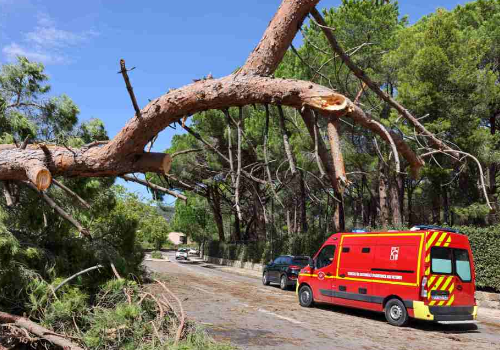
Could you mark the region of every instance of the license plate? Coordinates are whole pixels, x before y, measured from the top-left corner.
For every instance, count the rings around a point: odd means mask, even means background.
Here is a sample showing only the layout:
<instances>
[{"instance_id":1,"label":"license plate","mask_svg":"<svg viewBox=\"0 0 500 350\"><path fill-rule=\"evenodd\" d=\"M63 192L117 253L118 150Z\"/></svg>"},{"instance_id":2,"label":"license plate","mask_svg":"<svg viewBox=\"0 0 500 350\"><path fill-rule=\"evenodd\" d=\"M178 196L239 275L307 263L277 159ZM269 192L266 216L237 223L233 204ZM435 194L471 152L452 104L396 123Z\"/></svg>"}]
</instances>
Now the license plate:
<instances>
[{"instance_id":1,"label":"license plate","mask_svg":"<svg viewBox=\"0 0 500 350\"><path fill-rule=\"evenodd\" d=\"M432 296L432 299L435 300L448 300L448 295L436 295Z\"/></svg>"}]
</instances>

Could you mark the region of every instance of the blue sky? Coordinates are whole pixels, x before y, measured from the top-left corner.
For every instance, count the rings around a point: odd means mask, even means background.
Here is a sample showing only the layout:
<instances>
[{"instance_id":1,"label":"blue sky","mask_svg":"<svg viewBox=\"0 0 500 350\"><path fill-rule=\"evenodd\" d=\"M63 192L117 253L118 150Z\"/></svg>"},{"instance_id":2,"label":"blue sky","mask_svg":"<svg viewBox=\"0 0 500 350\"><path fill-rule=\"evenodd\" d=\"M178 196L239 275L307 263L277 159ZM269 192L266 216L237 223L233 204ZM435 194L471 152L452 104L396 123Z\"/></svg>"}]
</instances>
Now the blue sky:
<instances>
[{"instance_id":1,"label":"blue sky","mask_svg":"<svg viewBox=\"0 0 500 350\"><path fill-rule=\"evenodd\" d=\"M113 137L133 114L133 109L119 71L119 59L124 58L128 67L137 67L130 75L139 104L142 108L148 101L165 93L171 88L178 88L210 73L215 77L224 76L243 64L247 56L258 42L269 21L278 7L281 0L224 0L142 1L96 0L79 1L45 0L0 0L0 63L11 62L17 54L45 63L52 87L52 94L68 94L81 109L80 120L99 118L105 122L109 135ZM466 1L449 0L429 1L406 0L400 2L401 15L407 14L412 22L440 7L450 9ZM168 128L160 136L154 148L157 152L169 147L173 134L181 132ZM321 0L319 8L337 6L341 0ZM126 184L131 189L146 194L146 190L132 184Z\"/></svg>"}]
</instances>

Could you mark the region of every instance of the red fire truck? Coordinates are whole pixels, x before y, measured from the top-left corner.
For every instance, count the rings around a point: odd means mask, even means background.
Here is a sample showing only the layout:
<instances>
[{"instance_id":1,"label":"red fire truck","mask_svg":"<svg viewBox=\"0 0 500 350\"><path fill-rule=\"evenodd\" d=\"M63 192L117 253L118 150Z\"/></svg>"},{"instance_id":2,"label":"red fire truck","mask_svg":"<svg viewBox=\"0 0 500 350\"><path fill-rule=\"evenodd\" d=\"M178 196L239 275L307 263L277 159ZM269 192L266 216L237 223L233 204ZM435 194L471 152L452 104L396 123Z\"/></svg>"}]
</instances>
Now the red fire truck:
<instances>
[{"instance_id":1,"label":"red fire truck","mask_svg":"<svg viewBox=\"0 0 500 350\"><path fill-rule=\"evenodd\" d=\"M403 326L412 318L434 321L464 321L476 319L477 309L475 298L475 279L472 255L468 238L454 230L432 226L418 226L409 231L334 233L323 245L306 267L300 271L297 283L297 293L300 304L305 307L311 307L315 302L332 304L383 312L390 325Z\"/></svg>"}]
</instances>

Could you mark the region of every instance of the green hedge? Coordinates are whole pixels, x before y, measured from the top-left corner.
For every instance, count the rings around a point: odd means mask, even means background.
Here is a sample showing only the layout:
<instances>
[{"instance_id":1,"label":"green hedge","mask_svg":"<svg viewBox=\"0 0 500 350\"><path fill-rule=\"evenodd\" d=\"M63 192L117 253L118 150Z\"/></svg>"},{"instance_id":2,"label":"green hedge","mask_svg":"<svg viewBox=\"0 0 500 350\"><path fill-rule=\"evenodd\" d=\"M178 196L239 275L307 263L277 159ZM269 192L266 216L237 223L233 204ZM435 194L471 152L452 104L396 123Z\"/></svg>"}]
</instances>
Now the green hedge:
<instances>
[{"instance_id":1,"label":"green hedge","mask_svg":"<svg viewBox=\"0 0 500 350\"><path fill-rule=\"evenodd\" d=\"M222 243L215 241L208 243L206 252L209 256L255 263L264 263L282 254L309 255L313 255L324 241L323 237L312 240L310 237L301 241L296 239L274 240L271 252L271 242L254 242L242 244L228 243ZM468 236L472 248L475 265L477 287L482 290L500 291L500 225L487 227L470 227L466 226L456 227L462 233Z\"/></svg>"},{"instance_id":2,"label":"green hedge","mask_svg":"<svg viewBox=\"0 0 500 350\"><path fill-rule=\"evenodd\" d=\"M495 226L485 227L468 227L464 226L458 227L461 233L465 234L469 237L474 259L476 275L476 284L480 289L500 291L500 225Z\"/></svg>"}]
</instances>

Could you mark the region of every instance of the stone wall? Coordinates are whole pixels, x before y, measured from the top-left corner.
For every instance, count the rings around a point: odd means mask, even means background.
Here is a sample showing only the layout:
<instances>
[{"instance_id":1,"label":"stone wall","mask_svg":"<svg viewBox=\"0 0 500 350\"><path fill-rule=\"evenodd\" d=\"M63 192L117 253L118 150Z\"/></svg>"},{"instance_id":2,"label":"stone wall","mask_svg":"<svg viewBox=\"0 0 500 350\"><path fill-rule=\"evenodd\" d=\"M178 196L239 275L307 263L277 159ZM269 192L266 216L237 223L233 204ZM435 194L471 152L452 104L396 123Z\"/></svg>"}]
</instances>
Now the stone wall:
<instances>
[{"instance_id":1,"label":"stone wall","mask_svg":"<svg viewBox=\"0 0 500 350\"><path fill-rule=\"evenodd\" d=\"M204 256L204 260L210 263L227 266L238 267L247 270L257 271L262 272L263 268L262 264L260 264L249 262L245 262L237 260L233 260L221 258L206 256Z\"/></svg>"},{"instance_id":2,"label":"stone wall","mask_svg":"<svg viewBox=\"0 0 500 350\"><path fill-rule=\"evenodd\" d=\"M478 291L477 290L476 295L477 302L479 306L484 307L496 309L500 309L500 294L498 293L491 293Z\"/></svg>"}]
</instances>

